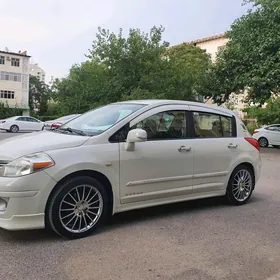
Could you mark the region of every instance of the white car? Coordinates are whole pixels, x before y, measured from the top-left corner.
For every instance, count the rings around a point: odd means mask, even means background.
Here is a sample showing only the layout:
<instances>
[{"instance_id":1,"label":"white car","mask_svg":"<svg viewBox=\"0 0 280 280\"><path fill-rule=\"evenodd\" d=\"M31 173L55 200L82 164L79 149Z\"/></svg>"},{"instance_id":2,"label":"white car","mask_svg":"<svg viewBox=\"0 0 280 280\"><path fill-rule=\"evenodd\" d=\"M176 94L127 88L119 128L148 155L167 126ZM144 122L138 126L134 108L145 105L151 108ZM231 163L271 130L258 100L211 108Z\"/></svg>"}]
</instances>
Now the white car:
<instances>
[{"instance_id":1,"label":"white car","mask_svg":"<svg viewBox=\"0 0 280 280\"><path fill-rule=\"evenodd\" d=\"M14 117L9 118L0 121L0 129L8 132L12 132L15 133L21 131L39 131L44 129L44 123L37 119L29 116L16 116Z\"/></svg>"},{"instance_id":2,"label":"white car","mask_svg":"<svg viewBox=\"0 0 280 280\"><path fill-rule=\"evenodd\" d=\"M279 148L280 146L280 124L275 124L266 126L259 128L254 130L253 134L253 138L257 140L258 140L259 143L261 147L267 147L270 145L271 145L276 148Z\"/></svg>"},{"instance_id":3,"label":"white car","mask_svg":"<svg viewBox=\"0 0 280 280\"><path fill-rule=\"evenodd\" d=\"M64 116L54 120L46 121L45 124L45 129L54 129L71 120L81 115L82 114L74 114L70 115Z\"/></svg>"},{"instance_id":4,"label":"white car","mask_svg":"<svg viewBox=\"0 0 280 280\"><path fill-rule=\"evenodd\" d=\"M0 227L10 230L18 230L35 229L48 227L65 238L83 238L93 232L108 215L140 208L210 197L223 196L233 205L244 205L251 196L260 175L261 163L258 142L250 136L244 125L235 113L227 109L194 102L167 100L142 100L110 104L90 111L54 130L46 130L33 134L27 134L16 139L7 139L0 142L0 223Z\"/></svg>"}]
</instances>

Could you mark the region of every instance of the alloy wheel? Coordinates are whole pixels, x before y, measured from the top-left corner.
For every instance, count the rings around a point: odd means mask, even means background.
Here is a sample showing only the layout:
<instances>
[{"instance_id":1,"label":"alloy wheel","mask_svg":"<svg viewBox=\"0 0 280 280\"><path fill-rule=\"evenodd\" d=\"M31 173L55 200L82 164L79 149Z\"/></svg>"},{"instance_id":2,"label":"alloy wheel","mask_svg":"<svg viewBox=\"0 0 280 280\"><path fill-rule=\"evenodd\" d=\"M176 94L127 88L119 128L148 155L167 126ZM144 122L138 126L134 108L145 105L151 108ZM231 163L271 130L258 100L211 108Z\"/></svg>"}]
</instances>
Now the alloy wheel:
<instances>
[{"instance_id":1,"label":"alloy wheel","mask_svg":"<svg viewBox=\"0 0 280 280\"><path fill-rule=\"evenodd\" d=\"M234 197L238 202L242 202L246 200L250 195L252 191L253 183L252 177L250 172L249 171L245 169L240 169L235 175L233 179L232 188L232 193Z\"/></svg>"},{"instance_id":2,"label":"alloy wheel","mask_svg":"<svg viewBox=\"0 0 280 280\"><path fill-rule=\"evenodd\" d=\"M87 185L81 185L71 189L62 199L59 208L59 218L61 223L66 230L72 233L80 233L85 232L91 229L98 221L102 214L103 210L103 201L102 196L99 190L93 186Z\"/></svg>"}]
</instances>

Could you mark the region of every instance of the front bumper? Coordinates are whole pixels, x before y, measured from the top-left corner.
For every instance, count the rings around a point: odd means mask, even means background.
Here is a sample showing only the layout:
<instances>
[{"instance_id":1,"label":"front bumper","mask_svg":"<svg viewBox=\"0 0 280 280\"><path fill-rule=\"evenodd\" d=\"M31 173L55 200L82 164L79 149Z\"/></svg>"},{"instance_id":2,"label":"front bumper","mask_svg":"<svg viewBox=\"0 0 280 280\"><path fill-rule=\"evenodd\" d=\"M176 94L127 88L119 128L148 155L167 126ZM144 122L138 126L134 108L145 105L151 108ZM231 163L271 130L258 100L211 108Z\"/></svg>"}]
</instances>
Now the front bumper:
<instances>
[{"instance_id":1,"label":"front bumper","mask_svg":"<svg viewBox=\"0 0 280 280\"><path fill-rule=\"evenodd\" d=\"M56 181L51 178L46 172L43 171L18 178L6 178L0 177L0 227L9 230L23 230L44 228L45 226L44 216L47 200L52 190L56 184Z\"/></svg>"}]
</instances>

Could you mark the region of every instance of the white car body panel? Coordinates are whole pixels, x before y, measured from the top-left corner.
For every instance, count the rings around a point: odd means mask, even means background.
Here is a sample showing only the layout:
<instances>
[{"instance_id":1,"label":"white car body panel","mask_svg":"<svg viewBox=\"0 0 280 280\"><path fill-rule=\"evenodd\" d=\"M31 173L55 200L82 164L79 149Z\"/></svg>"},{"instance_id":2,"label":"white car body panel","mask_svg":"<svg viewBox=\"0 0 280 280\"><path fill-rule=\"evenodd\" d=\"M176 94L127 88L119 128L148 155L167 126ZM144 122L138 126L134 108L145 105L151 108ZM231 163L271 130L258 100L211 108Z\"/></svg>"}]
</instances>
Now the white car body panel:
<instances>
[{"instance_id":1,"label":"white car body panel","mask_svg":"<svg viewBox=\"0 0 280 280\"><path fill-rule=\"evenodd\" d=\"M26 116L18 116L10 118L1 121L0 124L0 129L3 130L9 131L12 126L15 125L19 128L19 131L38 131L42 130L44 126L44 122L42 122L32 117Z\"/></svg>"},{"instance_id":2,"label":"white car body panel","mask_svg":"<svg viewBox=\"0 0 280 280\"><path fill-rule=\"evenodd\" d=\"M280 124L274 124L272 125L266 126L255 130L256 133L253 134L253 139L254 137L257 141L258 140L263 137L264 139L265 137L268 141L268 144L271 145L280 146Z\"/></svg>"},{"instance_id":3,"label":"white car body panel","mask_svg":"<svg viewBox=\"0 0 280 280\"><path fill-rule=\"evenodd\" d=\"M227 116L235 115L232 111L218 107L191 102L158 100L133 101L149 105L126 117L103 133L92 137L73 135L66 135L50 131L44 131L8 139L0 142L0 162L9 161L30 153L45 152L54 160L55 165L42 171L26 176L15 178L0 177L0 227L12 230L42 228L44 227L44 214L49 195L58 182L67 176L77 171L90 170L103 174L109 181L112 187L113 199L113 213L152 206L209 197L225 195L228 181L231 174L235 167L244 162L251 164L254 168L255 180L257 181L260 174L261 164L259 151L243 138L251 136L237 117L236 122L237 137L211 138L196 138L169 140L149 141L135 144L135 150L129 152L125 148L126 142L113 143L109 142L109 138L128 122L131 126L143 119L155 113L170 110L201 110L207 112L213 112ZM2 212L1 198L7 198L8 202L6 210ZM177 151L181 146L185 146L186 152ZM231 145L237 146L232 149Z\"/></svg>"}]
</instances>

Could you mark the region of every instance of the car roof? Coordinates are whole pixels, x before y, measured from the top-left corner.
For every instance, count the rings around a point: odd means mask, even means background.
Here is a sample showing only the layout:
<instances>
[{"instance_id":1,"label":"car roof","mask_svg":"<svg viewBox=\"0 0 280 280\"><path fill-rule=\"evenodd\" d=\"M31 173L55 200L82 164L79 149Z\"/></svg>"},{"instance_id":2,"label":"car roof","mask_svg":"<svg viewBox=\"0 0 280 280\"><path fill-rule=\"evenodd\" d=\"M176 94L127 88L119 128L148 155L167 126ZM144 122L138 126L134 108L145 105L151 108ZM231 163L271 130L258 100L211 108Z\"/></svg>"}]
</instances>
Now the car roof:
<instances>
[{"instance_id":1,"label":"car roof","mask_svg":"<svg viewBox=\"0 0 280 280\"><path fill-rule=\"evenodd\" d=\"M153 106L170 105L187 105L200 106L200 107L212 109L222 112L235 115L236 116L238 116L236 112L233 111L223 107L216 105L205 104L203 103L190 101L174 100L154 99L149 99L145 100L133 100L118 102L112 104L140 104Z\"/></svg>"}]
</instances>

